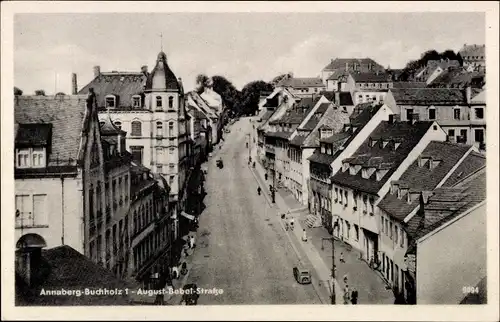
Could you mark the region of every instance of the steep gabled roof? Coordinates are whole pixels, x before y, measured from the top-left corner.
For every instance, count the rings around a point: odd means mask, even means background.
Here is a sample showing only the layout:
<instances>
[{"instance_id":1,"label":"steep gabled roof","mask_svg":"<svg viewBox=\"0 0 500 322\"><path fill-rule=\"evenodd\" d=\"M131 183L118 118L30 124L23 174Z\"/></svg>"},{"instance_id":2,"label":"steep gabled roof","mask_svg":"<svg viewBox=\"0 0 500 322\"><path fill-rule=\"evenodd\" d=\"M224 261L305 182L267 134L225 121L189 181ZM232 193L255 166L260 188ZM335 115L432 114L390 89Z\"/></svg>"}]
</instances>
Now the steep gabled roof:
<instances>
[{"instance_id":1,"label":"steep gabled roof","mask_svg":"<svg viewBox=\"0 0 500 322\"><path fill-rule=\"evenodd\" d=\"M431 141L421 154L422 157L429 157L435 160L440 160L439 164L435 168L431 169L428 167L429 161L421 167L418 160L414 161L404 173L398 181L406 186L410 189L418 191L431 191L449 174L452 169L471 148L470 146L436 141ZM407 198L405 195L402 199L398 199L397 194L388 193L380 202L378 206L396 219L402 221L412 211L418 206L419 200L417 199L410 203L407 202Z\"/></svg>"},{"instance_id":2,"label":"steep gabled roof","mask_svg":"<svg viewBox=\"0 0 500 322\"><path fill-rule=\"evenodd\" d=\"M344 124L348 122L348 114L336 109L331 106L329 106L327 110L323 115L312 132L303 143L303 146L311 148L319 146L319 129L325 126L327 126L335 132L339 131L343 128Z\"/></svg>"},{"instance_id":3,"label":"steep gabled roof","mask_svg":"<svg viewBox=\"0 0 500 322\"><path fill-rule=\"evenodd\" d=\"M167 58L165 52L160 52L158 55L156 64L152 72L148 75L145 87L145 92L156 91L180 91L181 87L175 75L170 68L167 62ZM155 82L157 78L160 82L156 83Z\"/></svg>"},{"instance_id":4,"label":"steep gabled roof","mask_svg":"<svg viewBox=\"0 0 500 322\"><path fill-rule=\"evenodd\" d=\"M463 57L468 57L470 56L474 57L479 56L478 60L482 59L479 57L484 57L482 58L484 61L485 51L485 45L479 45L475 44L473 45L465 45L459 50L459 54Z\"/></svg>"},{"instance_id":5,"label":"steep gabled roof","mask_svg":"<svg viewBox=\"0 0 500 322\"><path fill-rule=\"evenodd\" d=\"M456 184L463 179L468 177L478 171L479 171L486 166L486 157L479 153L472 151L465 159L456 169L444 183L442 187L451 187Z\"/></svg>"},{"instance_id":6,"label":"steep gabled roof","mask_svg":"<svg viewBox=\"0 0 500 322\"><path fill-rule=\"evenodd\" d=\"M67 165L75 165L79 157L80 145L86 110L86 96L80 95L78 96L59 96L55 97L41 96L16 96L14 100L14 115L15 123L20 124L51 124L52 129L51 142L51 152L48 157L47 167Z\"/></svg>"},{"instance_id":7,"label":"steep gabled roof","mask_svg":"<svg viewBox=\"0 0 500 322\"><path fill-rule=\"evenodd\" d=\"M369 138L363 142L350 159L350 163L360 164L364 167L369 167L372 160L376 158L379 164L391 165L388 167L384 167L388 170L380 182L375 179L376 172L374 172L370 178L366 179L362 177L362 170L355 175L351 175L348 171L338 171L332 178L332 182L358 190L374 194L378 193L380 189L427 132L433 122L417 122L413 125L406 122L399 122L391 123L383 120L371 134ZM378 140L386 139L391 142L384 147L380 144L370 145L371 138ZM400 139L399 146L396 150L394 148L395 142L390 141L394 139Z\"/></svg>"}]
</instances>

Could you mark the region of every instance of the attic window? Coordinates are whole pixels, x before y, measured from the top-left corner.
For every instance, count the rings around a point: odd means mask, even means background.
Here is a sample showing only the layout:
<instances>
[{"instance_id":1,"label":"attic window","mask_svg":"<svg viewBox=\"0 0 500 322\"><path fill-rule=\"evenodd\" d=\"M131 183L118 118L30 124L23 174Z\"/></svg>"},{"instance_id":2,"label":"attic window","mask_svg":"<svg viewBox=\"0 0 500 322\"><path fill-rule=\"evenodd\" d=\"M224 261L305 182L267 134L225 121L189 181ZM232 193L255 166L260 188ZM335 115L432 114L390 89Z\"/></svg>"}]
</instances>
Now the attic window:
<instances>
[{"instance_id":1,"label":"attic window","mask_svg":"<svg viewBox=\"0 0 500 322\"><path fill-rule=\"evenodd\" d=\"M418 160L418 163L419 167L423 167L429 159L429 158L424 157L420 157Z\"/></svg>"},{"instance_id":2,"label":"attic window","mask_svg":"<svg viewBox=\"0 0 500 322\"><path fill-rule=\"evenodd\" d=\"M370 146L373 147L376 145L377 142L378 141L371 138L370 139Z\"/></svg>"},{"instance_id":3,"label":"attic window","mask_svg":"<svg viewBox=\"0 0 500 322\"><path fill-rule=\"evenodd\" d=\"M439 165L441 161L439 160L430 160L429 165L429 169L431 169L431 170L435 168Z\"/></svg>"},{"instance_id":4,"label":"attic window","mask_svg":"<svg viewBox=\"0 0 500 322\"><path fill-rule=\"evenodd\" d=\"M402 144L399 142L395 142L394 145L394 150L398 150L396 149Z\"/></svg>"},{"instance_id":5,"label":"attic window","mask_svg":"<svg viewBox=\"0 0 500 322\"><path fill-rule=\"evenodd\" d=\"M105 99L106 103L106 107L109 108L114 108L116 105L116 97L113 95L107 95Z\"/></svg>"},{"instance_id":6,"label":"attic window","mask_svg":"<svg viewBox=\"0 0 500 322\"><path fill-rule=\"evenodd\" d=\"M386 169L382 169L384 170L377 170L376 175L376 181L380 181L387 173L389 171Z\"/></svg>"},{"instance_id":7,"label":"attic window","mask_svg":"<svg viewBox=\"0 0 500 322\"><path fill-rule=\"evenodd\" d=\"M344 173L346 171L350 168L350 164L348 162L344 162L343 165L343 169Z\"/></svg>"},{"instance_id":8,"label":"attic window","mask_svg":"<svg viewBox=\"0 0 500 322\"><path fill-rule=\"evenodd\" d=\"M132 98L133 107L136 108L142 107L141 106L141 96L139 95L134 95Z\"/></svg>"},{"instance_id":9,"label":"attic window","mask_svg":"<svg viewBox=\"0 0 500 322\"><path fill-rule=\"evenodd\" d=\"M398 191L398 184L394 183L392 183L391 186L391 194L397 193L395 192Z\"/></svg>"},{"instance_id":10,"label":"attic window","mask_svg":"<svg viewBox=\"0 0 500 322\"><path fill-rule=\"evenodd\" d=\"M385 148L389 142L390 141L384 140L382 142L382 148Z\"/></svg>"}]
</instances>

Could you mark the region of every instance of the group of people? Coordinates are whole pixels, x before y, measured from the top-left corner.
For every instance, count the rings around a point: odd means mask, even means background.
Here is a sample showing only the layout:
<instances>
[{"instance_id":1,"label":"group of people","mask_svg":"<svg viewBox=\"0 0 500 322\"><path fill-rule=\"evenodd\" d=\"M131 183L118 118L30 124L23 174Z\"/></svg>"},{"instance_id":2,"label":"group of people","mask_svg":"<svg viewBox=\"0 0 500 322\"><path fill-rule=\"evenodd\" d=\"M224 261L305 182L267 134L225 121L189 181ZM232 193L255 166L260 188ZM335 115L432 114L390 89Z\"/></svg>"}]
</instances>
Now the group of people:
<instances>
[{"instance_id":1,"label":"group of people","mask_svg":"<svg viewBox=\"0 0 500 322\"><path fill-rule=\"evenodd\" d=\"M348 277L346 273L343 277L344 287L344 295L343 293L344 304L349 304L349 302L354 305L357 304L358 300L358 292L356 288L353 288L351 292L349 289L348 282ZM340 256L339 260L341 263L345 263L344 255L341 251L339 258Z\"/></svg>"}]
</instances>

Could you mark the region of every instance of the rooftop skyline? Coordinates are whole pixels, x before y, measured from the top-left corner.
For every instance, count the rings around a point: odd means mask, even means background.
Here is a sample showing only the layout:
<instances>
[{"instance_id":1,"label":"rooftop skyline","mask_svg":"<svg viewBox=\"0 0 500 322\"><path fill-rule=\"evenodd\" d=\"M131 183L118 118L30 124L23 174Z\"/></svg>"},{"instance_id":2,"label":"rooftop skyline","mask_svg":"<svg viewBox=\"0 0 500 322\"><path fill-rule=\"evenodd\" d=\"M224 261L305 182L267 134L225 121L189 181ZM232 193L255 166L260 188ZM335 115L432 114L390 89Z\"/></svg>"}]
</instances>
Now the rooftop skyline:
<instances>
[{"instance_id":1,"label":"rooftop skyline","mask_svg":"<svg viewBox=\"0 0 500 322\"><path fill-rule=\"evenodd\" d=\"M71 72L78 74L78 89L84 86L93 79L93 66L99 65L102 72L117 71L139 72L142 65L148 65L150 71L154 66L156 57L162 46L172 70L178 78L182 78L186 92L194 88L196 74L223 75L239 89L252 80L270 81L274 76L291 71L298 77L316 77L333 58L372 58L385 67L403 68L409 60L418 59L423 52L432 49L439 51L450 49L457 51L465 44L485 44L485 18L483 13L252 13L137 13L17 14L14 19L14 84L30 96L36 89L44 89L48 95L57 92L71 93Z\"/></svg>"}]
</instances>

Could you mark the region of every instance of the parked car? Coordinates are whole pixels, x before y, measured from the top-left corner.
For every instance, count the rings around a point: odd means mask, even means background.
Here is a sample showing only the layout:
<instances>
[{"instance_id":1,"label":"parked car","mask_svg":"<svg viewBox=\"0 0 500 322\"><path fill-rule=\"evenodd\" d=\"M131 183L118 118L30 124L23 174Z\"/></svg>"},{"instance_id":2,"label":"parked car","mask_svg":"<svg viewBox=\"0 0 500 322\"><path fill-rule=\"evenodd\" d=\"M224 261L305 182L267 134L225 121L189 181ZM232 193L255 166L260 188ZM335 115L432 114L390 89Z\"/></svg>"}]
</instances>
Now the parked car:
<instances>
[{"instance_id":1,"label":"parked car","mask_svg":"<svg viewBox=\"0 0 500 322\"><path fill-rule=\"evenodd\" d=\"M305 268L299 267L294 267L293 270L294 277L299 284L310 284L311 282L311 275L310 270Z\"/></svg>"}]
</instances>

